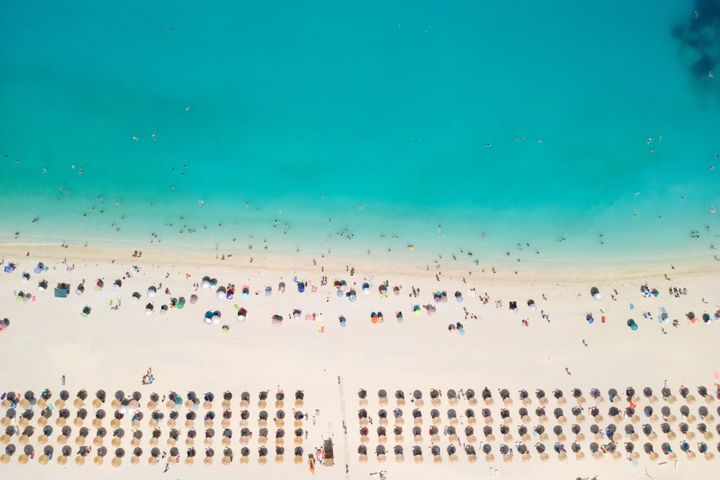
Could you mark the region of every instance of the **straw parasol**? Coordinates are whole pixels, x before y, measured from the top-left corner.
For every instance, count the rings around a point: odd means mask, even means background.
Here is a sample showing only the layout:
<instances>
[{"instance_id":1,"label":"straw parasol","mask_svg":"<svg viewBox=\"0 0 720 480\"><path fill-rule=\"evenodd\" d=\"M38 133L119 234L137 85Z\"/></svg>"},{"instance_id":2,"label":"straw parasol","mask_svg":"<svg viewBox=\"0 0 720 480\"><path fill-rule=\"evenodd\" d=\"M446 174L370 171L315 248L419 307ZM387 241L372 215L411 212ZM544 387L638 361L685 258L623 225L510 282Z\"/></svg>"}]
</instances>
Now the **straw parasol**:
<instances>
[{"instance_id":1,"label":"straw parasol","mask_svg":"<svg viewBox=\"0 0 720 480\"><path fill-rule=\"evenodd\" d=\"M105 437L107 432L105 428L101 427L97 429L95 438L93 440L93 444L98 447L102 446L104 437Z\"/></svg>"},{"instance_id":2,"label":"straw parasol","mask_svg":"<svg viewBox=\"0 0 720 480\"><path fill-rule=\"evenodd\" d=\"M379 404L382 405L386 405L387 403L387 391L383 389L380 389L378 392Z\"/></svg>"},{"instance_id":3,"label":"straw parasol","mask_svg":"<svg viewBox=\"0 0 720 480\"><path fill-rule=\"evenodd\" d=\"M431 403L434 406L439 406L441 403L440 397L440 393L437 389L433 388L432 390L431 388L429 395L430 395Z\"/></svg>"},{"instance_id":4,"label":"straw parasol","mask_svg":"<svg viewBox=\"0 0 720 480\"><path fill-rule=\"evenodd\" d=\"M417 463L421 463L423 462L423 458L422 451L421 447L416 445L417 446L413 446L412 450L413 458L416 464Z\"/></svg>"},{"instance_id":5,"label":"straw parasol","mask_svg":"<svg viewBox=\"0 0 720 480\"><path fill-rule=\"evenodd\" d=\"M501 424L499 428L503 439L506 442L511 442L512 440L512 435L508 426L504 424Z\"/></svg>"},{"instance_id":6,"label":"straw parasol","mask_svg":"<svg viewBox=\"0 0 720 480\"><path fill-rule=\"evenodd\" d=\"M672 393L671 389L667 387L664 387L661 391L662 396L665 401L671 404L675 402L677 400L675 396Z\"/></svg>"},{"instance_id":7,"label":"straw parasol","mask_svg":"<svg viewBox=\"0 0 720 480\"><path fill-rule=\"evenodd\" d=\"M643 445L643 449L646 455L653 461L658 460L656 459L660 456L655 451L654 449L654 445L652 443L648 442Z\"/></svg>"},{"instance_id":8,"label":"straw parasol","mask_svg":"<svg viewBox=\"0 0 720 480\"><path fill-rule=\"evenodd\" d=\"M116 409L120 408L121 404L121 403L125 398L125 393L121 390L117 390L115 393L114 398L111 403L112 408Z\"/></svg>"},{"instance_id":9,"label":"straw parasol","mask_svg":"<svg viewBox=\"0 0 720 480\"><path fill-rule=\"evenodd\" d=\"M3 408L8 408L11 404L17 400L16 395L16 393L12 391L6 393L5 397L0 404Z\"/></svg>"},{"instance_id":10,"label":"straw parasol","mask_svg":"<svg viewBox=\"0 0 720 480\"><path fill-rule=\"evenodd\" d=\"M267 443L268 429L266 428L260 428L258 431L258 443L262 445L266 444Z\"/></svg>"},{"instance_id":11,"label":"straw parasol","mask_svg":"<svg viewBox=\"0 0 720 480\"><path fill-rule=\"evenodd\" d=\"M55 403L55 407L59 409L63 408L65 406L65 402L69 399L70 395L68 391L63 389L60 393L58 398Z\"/></svg>"},{"instance_id":12,"label":"straw parasol","mask_svg":"<svg viewBox=\"0 0 720 480\"><path fill-rule=\"evenodd\" d=\"M431 420L433 424L438 425L441 423L440 412L436 409L431 409L430 414Z\"/></svg>"},{"instance_id":13,"label":"straw parasol","mask_svg":"<svg viewBox=\"0 0 720 480\"><path fill-rule=\"evenodd\" d=\"M214 394L211 392L206 392L203 396L203 408L206 410L210 410L212 407L212 403L214 400Z\"/></svg>"},{"instance_id":14,"label":"straw parasol","mask_svg":"<svg viewBox=\"0 0 720 480\"><path fill-rule=\"evenodd\" d=\"M458 461L457 450L455 446L456 445L451 444L449 445L448 445L446 449L449 459L451 463L455 463Z\"/></svg>"},{"instance_id":15,"label":"straw parasol","mask_svg":"<svg viewBox=\"0 0 720 480\"><path fill-rule=\"evenodd\" d=\"M20 404L23 408L27 408L31 405L33 405L34 406L37 402L34 392L30 390L29 390L25 392L25 393L22 400L21 400Z\"/></svg>"},{"instance_id":16,"label":"straw parasol","mask_svg":"<svg viewBox=\"0 0 720 480\"><path fill-rule=\"evenodd\" d=\"M385 427L381 426L377 428L378 442L378 443L383 444L385 444L387 440L387 432Z\"/></svg>"},{"instance_id":17,"label":"straw parasol","mask_svg":"<svg viewBox=\"0 0 720 480\"><path fill-rule=\"evenodd\" d=\"M531 439L528 432L528 428L524 425L520 425L517 430L519 435L523 442L527 442Z\"/></svg>"},{"instance_id":18,"label":"straw parasol","mask_svg":"<svg viewBox=\"0 0 720 480\"><path fill-rule=\"evenodd\" d=\"M397 443L401 443L405 440L402 434L404 429L400 426L395 426L393 429L393 433L395 437L395 442Z\"/></svg>"},{"instance_id":19,"label":"straw parasol","mask_svg":"<svg viewBox=\"0 0 720 480\"><path fill-rule=\"evenodd\" d=\"M240 405L241 407L245 408L250 405L249 404L251 399L249 392L245 391L241 393L240 400L241 398ZM259 407L262 408L264 407Z\"/></svg>"},{"instance_id":20,"label":"straw parasol","mask_svg":"<svg viewBox=\"0 0 720 480\"><path fill-rule=\"evenodd\" d=\"M275 463L283 463L284 459L284 451L285 453L284 447L280 446L276 446L275 451Z\"/></svg>"},{"instance_id":21,"label":"straw parasol","mask_svg":"<svg viewBox=\"0 0 720 480\"><path fill-rule=\"evenodd\" d=\"M422 429L418 426L416 426L412 428L412 433L414 441L414 443L418 444L422 443L423 439L422 438Z\"/></svg>"},{"instance_id":22,"label":"straw parasol","mask_svg":"<svg viewBox=\"0 0 720 480\"><path fill-rule=\"evenodd\" d=\"M113 433L112 445L116 447L119 447L121 443L123 436L124 438L125 433L124 429L120 428L117 428Z\"/></svg>"},{"instance_id":23,"label":"straw parasol","mask_svg":"<svg viewBox=\"0 0 720 480\"><path fill-rule=\"evenodd\" d=\"M205 437L204 444L208 446L212 445L215 433L214 429L210 428L205 430Z\"/></svg>"},{"instance_id":24,"label":"straw parasol","mask_svg":"<svg viewBox=\"0 0 720 480\"><path fill-rule=\"evenodd\" d=\"M465 445L465 452L467 456L469 464L470 463L475 463L477 460L477 456L475 448L471 445Z\"/></svg>"},{"instance_id":25,"label":"straw parasol","mask_svg":"<svg viewBox=\"0 0 720 480\"><path fill-rule=\"evenodd\" d=\"M431 439L432 444L436 444L440 442L439 435L439 431L438 427L433 425L429 428L429 432Z\"/></svg>"},{"instance_id":26,"label":"straw parasol","mask_svg":"<svg viewBox=\"0 0 720 480\"><path fill-rule=\"evenodd\" d=\"M226 448L223 451L222 465L228 465L232 462L233 454L232 449L230 448Z\"/></svg>"},{"instance_id":27,"label":"straw parasol","mask_svg":"<svg viewBox=\"0 0 720 480\"><path fill-rule=\"evenodd\" d=\"M232 393L229 391L225 391L223 394L223 401L221 405L224 410L229 410L231 407L231 401L233 397Z\"/></svg>"},{"instance_id":28,"label":"straw parasol","mask_svg":"<svg viewBox=\"0 0 720 480\"><path fill-rule=\"evenodd\" d=\"M196 456L196 452L194 448L193 449L192 447L187 450L187 454L185 462L186 465L194 465L194 457Z\"/></svg>"},{"instance_id":29,"label":"straw parasol","mask_svg":"<svg viewBox=\"0 0 720 480\"><path fill-rule=\"evenodd\" d=\"M92 402L92 406L97 409L100 408L105 401L106 399L106 392L103 390L98 390L95 395L95 397Z\"/></svg>"},{"instance_id":30,"label":"straw parasol","mask_svg":"<svg viewBox=\"0 0 720 480\"><path fill-rule=\"evenodd\" d=\"M168 463L172 464L176 464L178 462L179 458L179 449L175 447L173 447L169 449Z\"/></svg>"},{"instance_id":31,"label":"straw parasol","mask_svg":"<svg viewBox=\"0 0 720 480\"><path fill-rule=\"evenodd\" d=\"M87 410L84 408L80 408L76 413L76 417L74 421L75 426L79 426L78 427L83 425L84 421L87 417Z\"/></svg>"},{"instance_id":32,"label":"straw parasol","mask_svg":"<svg viewBox=\"0 0 720 480\"><path fill-rule=\"evenodd\" d=\"M365 445L362 445L358 446L358 457L359 462L364 463L368 462L367 461L367 448Z\"/></svg>"},{"instance_id":33,"label":"straw parasol","mask_svg":"<svg viewBox=\"0 0 720 480\"><path fill-rule=\"evenodd\" d=\"M266 447L260 447L258 450L258 463L263 464L267 463L267 459L268 451Z\"/></svg>"},{"instance_id":34,"label":"straw parasol","mask_svg":"<svg viewBox=\"0 0 720 480\"><path fill-rule=\"evenodd\" d=\"M185 444L188 446L193 446L197 433L195 429L189 429L186 435L186 439Z\"/></svg>"},{"instance_id":35,"label":"straw parasol","mask_svg":"<svg viewBox=\"0 0 720 480\"><path fill-rule=\"evenodd\" d=\"M386 460L386 455L387 451L384 445L377 445L375 450L376 458L379 464L380 463L384 463Z\"/></svg>"},{"instance_id":36,"label":"straw parasol","mask_svg":"<svg viewBox=\"0 0 720 480\"><path fill-rule=\"evenodd\" d=\"M500 411L500 417L502 421L505 426L512 424L512 420L509 409L503 408Z\"/></svg>"},{"instance_id":37,"label":"straw parasol","mask_svg":"<svg viewBox=\"0 0 720 480\"><path fill-rule=\"evenodd\" d=\"M507 445L503 443L499 446L499 451L502 456L504 462L508 463L512 461L513 457L513 453L511 448Z\"/></svg>"},{"instance_id":38,"label":"straw parasol","mask_svg":"<svg viewBox=\"0 0 720 480\"><path fill-rule=\"evenodd\" d=\"M240 434L240 443L244 445L248 443L251 433L249 429L247 428L242 428Z\"/></svg>"},{"instance_id":39,"label":"straw parasol","mask_svg":"<svg viewBox=\"0 0 720 480\"><path fill-rule=\"evenodd\" d=\"M153 465L157 464L161 455L161 452L159 448L155 447L153 447L150 452L150 456L148 459L148 463L152 465Z\"/></svg>"},{"instance_id":40,"label":"straw parasol","mask_svg":"<svg viewBox=\"0 0 720 480\"><path fill-rule=\"evenodd\" d=\"M476 395L473 389L467 389L464 394L465 398L469 403L472 407L473 406L477 404L477 400Z\"/></svg>"},{"instance_id":41,"label":"straw parasol","mask_svg":"<svg viewBox=\"0 0 720 480\"><path fill-rule=\"evenodd\" d=\"M258 426L261 427L265 427L267 424L268 415L267 411L263 410L261 410L258 415ZM365 413L366 418L367 417L367 413Z\"/></svg>"},{"instance_id":42,"label":"straw parasol","mask_svg":"<svg viewBox=\"0 0 720 480\"><path fill-rule=\"evenodd\" d=\"M414 403L416 407L420 408L422 407L424 403L422 399L422 392L419 390L414 390L412 395L414 400Z\"/></svg>"},{"instance_id":43,"label":"straw parasol","mask_svg":"<svg viewBox=\"0 0 720 480\"><path fill-rule=\"evenodd\" d=\"M512 400L510 396L510 392L506 389L500 389L499 392L500 397L504 404L504 405L509 406L513 404Z\"/></svg>"}]
</instances>

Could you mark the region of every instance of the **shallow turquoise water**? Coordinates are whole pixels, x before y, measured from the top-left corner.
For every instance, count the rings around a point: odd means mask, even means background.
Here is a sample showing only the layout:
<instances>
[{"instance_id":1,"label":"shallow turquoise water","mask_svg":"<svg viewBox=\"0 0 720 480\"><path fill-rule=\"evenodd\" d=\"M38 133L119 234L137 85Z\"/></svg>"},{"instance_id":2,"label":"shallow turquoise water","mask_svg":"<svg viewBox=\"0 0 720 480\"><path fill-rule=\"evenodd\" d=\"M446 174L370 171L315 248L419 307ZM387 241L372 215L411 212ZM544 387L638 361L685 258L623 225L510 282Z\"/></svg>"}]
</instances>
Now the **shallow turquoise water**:
<instances>
[{"instance_id":1,"label":"shallow turquoise water","mask_svg":"<svg viewBox=\"0 0 720 480\"><path fill-rule=\"evenodd\" d=\"M519 242L556 256L607 258L619 255L658 255L670 251L708 251L719 226L711 208L719 205L720 159L720 81L691 73L687 53L671 35L672 25L690 19L693 1L596 2L589 4L566 1L405 1L219 2L202 9L194 2L30 2L10 0L0 6L0 151L8 156L0 161L0 237L42 241L89 239L110 242L149 242L154 233L167 244L195 243L203 247L240 251L267 238L271 250L332 248L353 251L412 243L421 251L449 251L462 247L486 256L501 255ZM699 230L701 239L691 239L690 230Z\"/></svg>"}]
</instances>

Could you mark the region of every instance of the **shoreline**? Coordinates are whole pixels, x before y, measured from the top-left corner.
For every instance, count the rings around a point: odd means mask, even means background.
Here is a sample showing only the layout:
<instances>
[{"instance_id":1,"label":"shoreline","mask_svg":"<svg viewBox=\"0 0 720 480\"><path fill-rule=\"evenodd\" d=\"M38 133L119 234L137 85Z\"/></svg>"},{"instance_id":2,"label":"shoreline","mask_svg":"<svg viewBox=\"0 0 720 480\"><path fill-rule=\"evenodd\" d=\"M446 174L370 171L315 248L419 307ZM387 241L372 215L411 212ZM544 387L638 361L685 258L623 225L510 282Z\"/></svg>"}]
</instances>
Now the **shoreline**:
<instances>
[{"instance_id":1,"label":"shoreline","mask_svg":"<svg viewBox=\"0 0 720 480\"><path fill-rule=\"evenodd\" d=\"M403 253L396 258L383 254L356 258L339 254L313 256L303 252L290 254L233 255L224 259L218 254L202 251L192 251L180 248L158 249L154 248L142 249L142 257L132 257L133 249L119 245L107 246L78 246L70 245L66 248L58 244L0 243L0 256L8 261L22 261L29 251L31 258L59 260L66 258L75 262L117 262L141 265L170 265L191 268L205 266L221 269L233 269L259 271L266 270L286 273L295 271L318 272L341 272L351 265L360 274L386 275L395 274L425 277L441 272L442 279L454 280L463 279L484 282L529 282L540 281L576 282L639 279L673 274L694 275L720 274L720 262L705 260L703 255L688 255L684 257L669 256L649 263L640 259L577 266L570 261L539 260L524 263L500 258L495 262L486 262L474 264L470 261L437 260L417 255Z\"/></svg>"}]
</instances>

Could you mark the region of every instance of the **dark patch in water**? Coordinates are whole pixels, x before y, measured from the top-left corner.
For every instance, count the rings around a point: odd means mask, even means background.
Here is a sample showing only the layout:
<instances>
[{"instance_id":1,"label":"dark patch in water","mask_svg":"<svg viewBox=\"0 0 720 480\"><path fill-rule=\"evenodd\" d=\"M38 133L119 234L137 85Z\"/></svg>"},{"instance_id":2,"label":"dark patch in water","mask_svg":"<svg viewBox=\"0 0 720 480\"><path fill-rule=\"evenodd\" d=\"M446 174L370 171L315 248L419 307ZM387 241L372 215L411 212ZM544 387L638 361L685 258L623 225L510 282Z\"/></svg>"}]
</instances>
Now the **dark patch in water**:
<instances>
[{"instance_id":1,"label":"dark patch in water","mask_svg":"<svg viewBox=\"0 0 720 480\"><path fill-rule=\"evenodd\" d=\"M708 72L712 71L715 64L711 58L707 55L703 55L700 59L693 64L691 68L692 73L697 77L707 76Z\"/></svg>"},{"instance_id":2,"label":"dark patch in water","mask_svg":"<svg viewBox=\"0 0 720 480\"><path fill-rule=\"evenodd\" d=\"M671 36L680 42L680 53L683 60L694 77L698 79L709 79L715 75L714 69L720 62L720 0L695 0L694 7L688 20L673 26L671 30Z\"/></svg>"}]
</instances>

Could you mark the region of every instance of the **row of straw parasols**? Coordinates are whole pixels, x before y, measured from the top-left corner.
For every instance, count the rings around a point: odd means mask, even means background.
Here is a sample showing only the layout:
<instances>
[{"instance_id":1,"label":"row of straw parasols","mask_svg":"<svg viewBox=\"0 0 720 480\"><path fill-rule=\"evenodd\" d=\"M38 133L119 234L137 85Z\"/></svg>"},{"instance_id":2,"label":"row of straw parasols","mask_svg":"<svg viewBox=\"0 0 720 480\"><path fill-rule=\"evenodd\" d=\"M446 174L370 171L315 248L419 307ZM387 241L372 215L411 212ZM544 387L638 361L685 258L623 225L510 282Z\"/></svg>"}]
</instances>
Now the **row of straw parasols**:
<instances>
[{"instance_id":1,"label":"row of straw parasols","mask_svg":"<svg viewBox=\"0 0 720 480\"><path fill-rule=\"evenodd\" d=\"M8 464L15 455L19 464L27 464L38 453L37 462L43 466L54 460L61 465L65 465L71 461L78 465L83 465L93 453L89 447L82 447L75 452L69 447L63 447L57 451L51 446L44 447L41 452L35 452L33 446L26 446L19 455L14 445L8 445L0 457L0 463ZM111 451L104 447L100 447L94 452L93 463L97 465L103 465L107 457L111 456L110 464L116 467L121 466L128 456L131 464L136 465L144 461L152 465L157 464L162 458L162 451L158 448L152 448L147 452L137 446L128 452L123 448L117 448ZM237 458L239 463L244 464L249 463L252 453L250 449L246 447L241 448L237 454L230 448L225 447L220 453L211 448L204 449L202 463L207 464L212 464L216 456L222 456L221 463L228 466ZM188 448L185 453L183 462L180 449L174 447L169 450L167 459L169 463L173 464L181 462L190 465L194 464L198 453L194 448ZM288 450L281 446L274 448L274 462L283 463L286 453L293 453L294 463L299 464L303 461L303 447L298 446ZM267 447L258 447L257 452L257 459L260 464L267 463L270 452Z\"/></svg>"},{"instance_id":2,"label":"row of straw parasols","mask_svg":"<svg viewBox=\"0 0 720 480\"><path fill-rule=\"evenodd\" d=\"M13 391L7 392L5 397L0 404L1 408L8 408L13 404L18 405L22 409L26 409L33 405L44 409L51 401L56 409L64 408L71 398L71 394L66 390L62 390L53 401L53 394L49 389L45 389L38 397L33 391L27 391L22 395ZM171 392L167 395L166 408L175 409L182 405L188 408L195 408L201 405L203 409L208 410L212 409L216 398L214 393L209 392L199 395L192 390L186 394L184 403L181 396L175 392ZM87 389L79 390L72 400L74 408L84 408L89 401L95 409L105 406L109 396L105 390L98 390L90 401ZM117 409L124 406L134 409L138 408L143 397L141 392L135 391L128 395L123 390L117 390L110 400L110 407ZM154 392L148 396L147 408L154 409L159 406L161 399L160 395ZM274 405L278 408L284 408L286 399L285 393L279 389L274 396ZM258 395L257 406L266 409L270 395L268 391L261 391ZM225 409L231 408L233 396L232 392L227 391L222 394L221 406ZM304 390L296 390L294 396L294 406L301 409L304 404ZM240 396L240 407L245 408L249 407L251 402L251 396L249 392L242 392Z\"/></svg>"},{"instance_id":3,"label":"row of straw parasols","mask_svg":"<svg viewBox=\"0 0 720 480\"><path fill-rule=\"evenodd\" d=\"M56 426L63 428L71 423L77 427L91 426L95 428L99 428L104 425L108 418L108 412L103 409L96 410L92 415L84 408L77 410L73 419L70 410L64 408L56 411L54 422ZM40 427L45 427L51 423L54 412L51 408L47 407L37 415L31 410L20 413L14 409L8 409L0 422L5 428L16 422L21 427L29 426L33 421ZM120 409L115 411L109 421L111 428L119 428L126 416L130 418L130 422L133 428L140 429L145 416L144 412ZM164 413L155 409L148 417L147 425L151 428L157 428L164 423L170 428L174 428L183 422L179 411L171 411L166 421ZM215 426L216 414L212 411L206 411L200 418L195 411L188 411L184 416L184 425L188 428L194 427L196 421L201 421L207 429ZM272 421L278 429L284 427L286 423L286 415L285 410L276 410L271 420L269 411L261 410L257 415L257 423L259 427L265 427ZM223 410L219 424L227 428L232 424L233 410ZM249 425L251 416L249 410L242 410L239 414L239 426L244 427ZM295 410L292 419L296 427L302 425L305 414L300 410Z\"/></svg>"},{"instance_id":4,"label":"row of straw parasols","mask_svg":"<svg viewBox=\"0 0 720 480\"><path fill-rule=\"evenodd\" d=\"M37 422L37 427L30 424L30 419L24 417L19 420L16 425L12 425L15 419L14 412L9 412L10 416L4 417L2 422L5 429L5 434L11 436L15 434L22 436L33 436L37 429L42 432L41 436L50 437L54 433L61 432L64 436L69 437L74 429L66 423L69 412L61 413L56 420L56 427L49 425L45 417L40 416ZM86 437L90 434L89 427L96 430L98 436L104 436L106 431L104 427L105 412L97 411L91 426L83 424L86 421L77 416L74 424L81 436ZM300 411L296 411L292 420L292 424L286 422L284 411L277 411L272 421L276 428L280 429L291 425L295 428L301 428L304 424L304 414ZM268 413L262 410L258 417L257 424L259 428L264 429L269 426ZM151 419L148 423L152 433L160 436L163 432L157 419ZM186 415L185 427L191 431L196 428L194 411ZM230 427L230 412L226 411L220 425L224 429L231 432ZM241 411L239 426L245 430L249 427L249 416L244 416ZM117 432L124 432L116 415L109 426ZM170 434L177 432L178 422L170 418L167 422ZM135 431L142 433L141 425L139 420L134 420L130 423ZM206 418L203 424L206 429L214 429L214 422ZM138 418L141 414L135 414Z\"/></svg>"},{"instance_id":5,"label":"row of straw parasols","mask_svg":"<svg viewBox=\"0 0 720 480\"><path fill-rule=\"evenodd\" d=\"M648 423L636 428L633 424L617 425L611 422L604 427L594 423L584 430L579 424L574 424L569 427L557 424L550 428L540 424L534 426L521 424L513 428L503 423L496 429L489 425L480 428L469 425L464 427L447 426L442 430L451 443L457 443L460 436L468 443L475 443L480 436L484 442L494 442L497 434L505 442L511 442L516 438L528 443L532 435L545 442L551 434L557 441L564 442L569 436L577 442L583 442L586 437L598 441L610 439L616 442L626 439L635 442L642 438L646 441L654 441L658 439L673 441L677 439L685 441L703 441L712 442L716 434L720 438L720 423L714 427L715 434L705 424L698 424L696 431L691 431L688 424L682 424L676 433L670 424L664 423L656 430ZM384 444L389 436L393 435L396 443L403 443L406 434L410 436L416 444L423 443L423 429L418 425L405 429L400 425L396 425L391 429L381 424L375 430L378 442ZM431 425L427 431L433 443L440 443L440 430L437 425ZM371 433L368 426L361 426L359 430L360 441L364 444L369 443Z\"/></svg>"},{"instance_id":6,"label":"row of straw parasols","mask_svg":"<svg viewBox=\"0 0 720 480\"><path fill-rule=\"evenodd\" d=\"M647 424L657 425L678 423L685 426L686 431L692 428L686 425L697 424L700 433L704 434L703 428L711 430L716 418L715 413L720 417L720 404L716 407L703 405L696 407L682 405L678 407L645 405L644 407L637 407L628 406L623 409L611 404L608 408L593 406L584 408L576 405L570 408L554 407L539 407L534 408L521 407L516 410L509 408L504 408L494 412L488 408L482 408L476 412L473 408L459 409L450 408L443 411L435 408L425 411L419 408L414 408L409 412L412 422L416 425L423 425L427 418L431 424L438 425L445 423L455 426L463 422L473 426L480 421L488 426L496 423L510 425L518 421L527 425L535 421L545 424L551 419L562 425L570 422L581 424L589 421L598 424L609 422L621 423L626 422L634 425ZM376 422L383 427L391 422L396 425L404 425L406 412L400 407L391 410L381 409L377 410ZM367 425L371 422L369 412L362 407L357 414L360 425ZM607 419L602 415L607 412Z\"/></svg>"},{"instance_id":7,"label":"row of straw parasols","mask_svg":"<svg viewBox=\"0 0 720 480\"><path fill-rule=\"evenodd\" d=\"M619 405L625 403L639 403L642 399L649 403L657 403L659 393L664 401L671 404L678 400L678 394L687 404L694 404L699 397L709 404L715 402L720 396L720 389L711 390L704 386L697 386L695 394L688 386L681 386L675 393L670 387L664 387L656 393L652 387L645 387L641 390L637 390L633 387L627 387L623 392L613 388L609 388L605 397L600 389L592 388L588 393L590 400L596 404L607 401ZM438 389L431 388L426 398L421 390L417 389L407 393L402 390L396 390L393 396L397 406L403 406L408 400L420 408L428 397L433 406L440 406L445 400L451 405L456 405L463 399L471 405L475 405L481 402L488 406L494 404L496 399L507 406L514 404L513 396L508 389L501 388L494 394L488 387L484 387L479 395L472 389L461 390L449 389L444 394ZM551 400L561 405L570 401L582 405L588 401L582 389L575 387L570 390L567 395L560 388L547 392L542 389L537 389L532 393L525 389L519 390L516 395L516 400L525 405L530 405L534 400L541 405L547 405ZM379 405L387 405L391 399L387 390L381 389L376 393ZM358 394L358 400L361 407L368 404L369 392L365 389L359 389Z\"/></svg>"},{"instance_id":8,"label":"row of straw parasols","mask_svg":"<svg viewBox=\"0 0 720 480\"><path fill-rule=\"evenodd\" d=\"M62 446L72 443L81 447L87 444L97 447L104 446L106 437L112 432L110 443L115 447L119 447L123 444L126 433L124 429L119 428L110 433L102 427L95 431L94 436L90 441L90 430L86 428L79 429L73 443L71 442L72 430L66 426L59 430L59 433L55 439L57 444ZM204 438L198 438L198 432L194 429L188 430L185 434L185 445L194 446L197 442L201 442L210 447L216 442L215 438L220 438L219 443L225 446L232 445L233 431L228 428L218 432L211 428L204 431ZM13 431L14 427L8 427L0 438L0 444L7 445L15 439L21 445L29 445L34 434L33 427L26 427L21 433ZM283 446L292 433L294 445L303 445L305 430L299 426L291 432L287 432L282 428L275 430L273 437L276 446ZM163 442L171 447L181 442L181 436L179 430L173 429L168 432L167 437ZM39 445L47 445L53 433L52 427L45 426L36 440ZM263 445L269 442L270 432L267 428L260 428L257 433L257 444ZM239 443L246 446L253 435L252 431L246 427L239 431ZM131 434L130 444L137 447L141 445L144 434L141 430L134 430ZM160 445L162 433L158 428L151 432L149 443L152 447Z\"/></svg>"},{"instance_id":9,"label":"row of straw parasols","mask_svg":"<svg viewBox=\"0 0 720 480\"><path fill-rule=\"evenodd\" d=\"M581 445L577 443L570 444L569 451L565 444L559 443L549 446L541 442L531 445L519 442L514 445L502 444L495 450L491 444L483 444L479 451L472 445L457 446L451 443L444 449L438 445L432 445L428 447L414 446L409 450L415 462L420 463L424 462L425 450L435 463L442 463L444 454L450 462L458 462L461 450L470 463L476 462L479 454L488 462L495 462L496 454L505 462L510 462L516 459L527 461L534 458L545 462L553 457L561 461L567 460L569 455L580 461L590 456L597 460L605 459L620 460L624 459L637 460L644 456L651 461L674 461L681 457L691 460L702 458L708 461L714 461L716 456L707 445L699 446L696 451L683 449L681 445L676 453L670 444L664 443L658 448L650 442L637 445L630 442L620 445L603 446L597 443L591 443L586 454ZM384 445L377 445L372 453L378 463L384 463L389 455L393 455L396 462L401 463L405 461L405 448L401 445L395 445L391 450ZM360 445L357 449L359 463L366 463L370 454L367 445ZM720 453L720 443L716 448Z\"/></svg>"}]
</instances>

